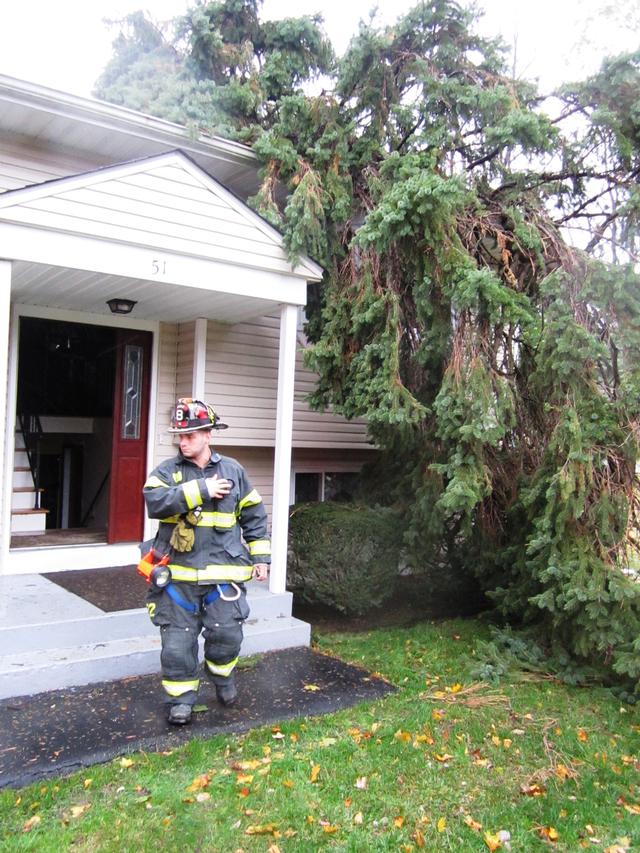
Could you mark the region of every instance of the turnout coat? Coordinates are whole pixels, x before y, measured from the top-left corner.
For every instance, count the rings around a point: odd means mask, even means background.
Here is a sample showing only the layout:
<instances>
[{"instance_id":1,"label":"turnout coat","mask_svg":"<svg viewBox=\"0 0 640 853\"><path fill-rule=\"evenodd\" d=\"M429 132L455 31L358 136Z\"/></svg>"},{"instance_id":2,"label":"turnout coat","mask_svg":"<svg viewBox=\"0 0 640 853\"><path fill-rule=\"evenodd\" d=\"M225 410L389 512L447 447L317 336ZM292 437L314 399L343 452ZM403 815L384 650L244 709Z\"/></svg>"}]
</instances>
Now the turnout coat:
<instances>
[{"instance_id":1,"label":"turnout coat","mask_svg":"<svg viewBox=\"0 0 640 853\"><path fill-rule=\"evenodd\" d=\"M170 554L169 564L173 580L201 584L213 584L224 581L244 582L251 578L253 564L270 562L270 542L268 537L266 512L260 495L252 486L242 465L236 460L214 452L204 469L179 454L156 467L148 477L143 492L149 516L159 520L160 524L153 548L161 554ZM175 551L169 544L174 529L181 521L193 527L194 535L193 548L183 552ZM232 483L230 493L219 499L211 499L204 480L215 475Z\"/></svg>"}]
</instances>

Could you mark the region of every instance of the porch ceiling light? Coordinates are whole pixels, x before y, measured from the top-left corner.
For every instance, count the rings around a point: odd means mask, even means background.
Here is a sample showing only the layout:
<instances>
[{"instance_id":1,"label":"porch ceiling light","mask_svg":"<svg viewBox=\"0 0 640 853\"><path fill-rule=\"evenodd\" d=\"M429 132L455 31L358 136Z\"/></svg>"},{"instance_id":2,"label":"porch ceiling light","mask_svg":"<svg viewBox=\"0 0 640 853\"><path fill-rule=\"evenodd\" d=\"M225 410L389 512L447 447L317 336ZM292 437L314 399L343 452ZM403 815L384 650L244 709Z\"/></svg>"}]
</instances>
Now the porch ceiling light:
<instances>
[{"instance_id":1,"label":"porch ceiling light","mask_svg":"<svg viewBox=\"0 0 640 853\"><path fill-rule=\"evenodd\" d=\"M106 301L106 303L113 314L129 314L137 303L136 301L124 298L113 298Z\"/></svg>"}]
</instances>

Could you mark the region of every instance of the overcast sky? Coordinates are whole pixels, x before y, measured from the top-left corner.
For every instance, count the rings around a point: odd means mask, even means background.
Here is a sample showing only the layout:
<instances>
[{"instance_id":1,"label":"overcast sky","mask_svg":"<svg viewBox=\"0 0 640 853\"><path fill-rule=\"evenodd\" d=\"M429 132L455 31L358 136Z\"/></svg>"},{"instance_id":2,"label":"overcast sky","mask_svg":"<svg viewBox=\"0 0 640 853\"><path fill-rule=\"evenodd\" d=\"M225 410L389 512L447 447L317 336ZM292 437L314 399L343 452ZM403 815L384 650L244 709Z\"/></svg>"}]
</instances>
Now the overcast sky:
<instances>
[{"instance_id":1,"label":"overcast sky","mask_svg":"<svg viewBox=\"0 0 640 853\"><path fill-rule=\"evenodd\" d=\"M0 73L46 85L59 90L81 95L90 95L94 83L110 56L112 41L116 33L104 25L103 18L117 19L139 8L145 8L157 22L180 15L193 3L188 0L24 0L3 0L0 4ZM545 92L564 80L577 78L596 69L603 54L640 47L638 36L628 25L612 25L599 12L606 0L476 0L487 12L481 29L488 34L501 34L510 46L517 44L516 69L521 76L538 79ZM337 51L343 51L361 19L367 19L376 0L264 0L262 19L323 12L327 31ZM378 0L378 19L389 24L414 4L413 0ZM640 0L617 0L617 7L627 6L637 22L640 17Z\"/></svg>"}]
</instances>

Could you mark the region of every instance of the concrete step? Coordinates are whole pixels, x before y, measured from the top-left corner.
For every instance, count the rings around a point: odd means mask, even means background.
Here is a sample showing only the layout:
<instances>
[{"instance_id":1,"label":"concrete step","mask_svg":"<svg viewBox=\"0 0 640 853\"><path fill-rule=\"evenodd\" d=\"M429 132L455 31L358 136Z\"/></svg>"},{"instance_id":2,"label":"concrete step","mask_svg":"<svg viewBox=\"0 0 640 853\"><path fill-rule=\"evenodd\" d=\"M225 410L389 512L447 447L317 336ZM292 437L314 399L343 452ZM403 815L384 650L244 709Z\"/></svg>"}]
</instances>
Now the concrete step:
<instances>
[{"instance_id":1,"label":"concrete step","mask_svg":"<svg viewBox=\"0 0 640 853\"><path fill-rule=\"evenodd\" d=\"M0 656L0 699L34 694L51 690L118 679L129 676L159 672L160 638L156 628L155 634L125 638L113 638L103 642L86 642L73 646L7 653ZM249 619L244 627L245 639L242 650L243 656L274 650L310 645L310 625L290 616L278 618Z\"/></svg>"},{"instance_id":2,"label":"concrete step","mask_svg":"<svg viewBox=\"0 0 640 853\"><path fill-rule=\"evenodd\" d=\"M51 649L66 649L82 644L100 644L121 639L155 637L158 630L151 622L145 608L104 614L96 609L95 615L29 624L0 627L0 649L3 655L31 652L43 653ZM277 620L291 615L293 593L274 594L250 589L247 595L251 610L249 621L262 620Z\"/></svg>"}]
</instances>

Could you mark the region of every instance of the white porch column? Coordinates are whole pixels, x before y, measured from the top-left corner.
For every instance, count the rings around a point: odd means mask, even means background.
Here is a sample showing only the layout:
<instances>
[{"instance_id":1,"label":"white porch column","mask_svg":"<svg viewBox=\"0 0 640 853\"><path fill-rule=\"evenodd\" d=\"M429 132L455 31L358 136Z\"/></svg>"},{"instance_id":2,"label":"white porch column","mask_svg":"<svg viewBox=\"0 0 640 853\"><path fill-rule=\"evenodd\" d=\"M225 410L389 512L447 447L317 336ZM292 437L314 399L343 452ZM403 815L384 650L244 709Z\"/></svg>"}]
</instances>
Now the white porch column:
<instances>
[{"instance_id":1,"label":"white porch column","mask_svg":"<svg viewBox=\"0 0 640 853\"><path fill-rule=\"evenodd\" d=\"M272 563L270 579L270 591L274 593L285 592L286 586L287 546L290 486L295 366L296 354L298 306L290 304L281 306L280 326L276 434L275 445L273 508L272 519Z\"/></svg>"},{"instance_id":2,"label":"white porch column","mask_svg":"<svg viewBox=\"0 0 640 853\"><path fill-rule=\"evenodd\" d=\"M15 415L11 417L11 424L7 420L7 407L8 387L10 308L12 265L10 261L0 260L0 439L0 447L4 448L4 483L0 496L0 574L3 566L6 566L10 542L11 512L11 497L13 477L12 467L14 454L13 452Z\"/></svg>"},{"instance_id":3,"label":"white porch column","mask_svg":"<svg viewBox=\"0 0 640 853\"><path fill-rule=\"evenodd\" d=\"M194 343L194 355L192 381L192 398L201 400L205 400L205 380L206 358L207 332L207 319L199 318L195 320Z\"/></svg>"}]
</instances>

